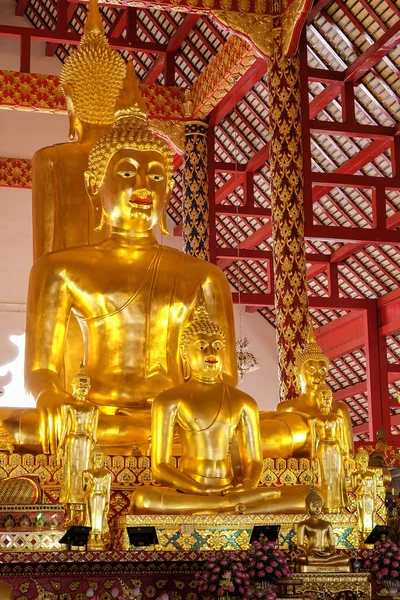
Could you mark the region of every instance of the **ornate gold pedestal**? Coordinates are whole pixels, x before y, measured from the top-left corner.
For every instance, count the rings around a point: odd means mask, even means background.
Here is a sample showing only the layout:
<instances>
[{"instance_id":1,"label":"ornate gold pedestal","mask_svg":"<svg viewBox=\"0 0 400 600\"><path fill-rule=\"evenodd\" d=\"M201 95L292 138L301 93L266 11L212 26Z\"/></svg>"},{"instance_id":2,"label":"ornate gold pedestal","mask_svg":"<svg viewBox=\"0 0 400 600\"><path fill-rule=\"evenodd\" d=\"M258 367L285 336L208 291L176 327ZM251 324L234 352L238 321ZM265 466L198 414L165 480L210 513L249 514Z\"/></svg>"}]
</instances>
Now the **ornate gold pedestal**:
<instances>
[{"instance_id":1,"label":"ornate gold pedestal","mask_svg":"<svg viewBox=\"0 0 400 600\"><path fill-rule=\"evenodd\" d=\"M368 579L370 573L330 573L317 572L312 573L294 574L293 579L303 581L295 590L311 600L319 600L323 599L336 600L343 596L343 593L347 592L351 593L352 597L361 600L369 600L371 597L371 585Z\"/></svg>"},{"instance_id":2,"label":"ornate gold pedestal","mask_svg":"<svg viewBox=\"0 0 400 600\"><path fill-rule=\"evenodd\" d=\"M305 515L253 515L249 514L239 515L234 514L220 515L127 515L114 518L112 529L112 542L114 550L134 550L135 546L130 546L126 527L144 527L155 526L159 542L155 550L172 551L242 550L246 550L249 546L251 534L255 525L281 524L279 541L281 548L287 548L294 537L294 527ZM359 539L356 516L347 513L343 515L330 515L335 535L335 543L338 548L352 549L358 547ZM149 551L154 549L150 546Z\"/></svg>"}]
</instances>

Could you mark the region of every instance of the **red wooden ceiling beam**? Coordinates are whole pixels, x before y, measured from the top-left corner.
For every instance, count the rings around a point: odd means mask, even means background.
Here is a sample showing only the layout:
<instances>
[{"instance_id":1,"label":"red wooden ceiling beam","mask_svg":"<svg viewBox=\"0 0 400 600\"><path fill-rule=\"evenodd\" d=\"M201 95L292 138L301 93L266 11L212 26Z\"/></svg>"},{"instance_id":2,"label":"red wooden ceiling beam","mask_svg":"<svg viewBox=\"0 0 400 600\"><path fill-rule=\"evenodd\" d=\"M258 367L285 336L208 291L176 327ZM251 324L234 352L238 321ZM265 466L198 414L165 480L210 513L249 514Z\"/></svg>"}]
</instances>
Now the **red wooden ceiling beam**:
<instances>
[{"instance_id":1,"label":"red wooden ceiling beam","mask_svg":"<svg viewBox=\"0 0 400 600\"><path fill-rule=\"evenodd\" d=\"M311 9L307 17L307 23L311 23L318 14L326 7L333 2L331 1L333 0L317 0Z\"/></svg>"},{"instance_id":2,"label":"red wooden ceiling beam","mask_svg":"<svg viewBox=\"0 0 400 600\"><path fill-rule=\"evenodd\" d=\"M397 333L400 329L400 288L397 289L378 299L379 321L380 335L387 335Z\"/></svg>"},{"instance_id":3,"label":"red wooden ceiling beam","mask_svg":"<svg viewBox=\"0 0 400 600\"><path fill-rule=\"evenodd\" d=\"M21 27L5 25L0 25L0 37L20 38L24 36L36 41L51 42L56 41L63 44L77 45L80 41L81 35L70 32L65 32L61 33L55 30L39 29L25 27ZM110 38L109 41L111 47L117 50L126 50L131 52L135 51L156 54L165 54L167 50L167 44L162 44L143 41L139 41L135 44L121 38Z\"/></svg>"},{"instance_id":4,"label":"red wooden ceiling beam","mask_svg":"<svg viewBox=\"0 0 400 600\"><path fill-rule=\"evenodd\" d=\"M267 61L263 58L258 58L242 78L238 80L236 84L231 89L211 112L209 116L210 125L215 125L221 122L226 116L241 100L267 72Z\"/></svg>"},{"instance_id":5,"label":"red wooden ceiling beam","mask_svg":"<svg viewBox=\"0 0 400 600\"><path fill-rule=\"evenodd\" d=\"M239 171L234 171L231 177L221 187L216 190L215 199L215 204L218 205L240 186L243 184L245 173L253 173L263 166L269 158L270 147L269 143L264 146L251 157L245 166ZM237 163L232 166L235 167L240 167ZM218 170L215 162L214 164L215 170Z\"/></svg>"},{"instance_id":6,"label":"red wooden ceiling beam","mask_svg":"<svg viewBox=\"0 0 400 600\"><path fill-rule=\"evenodd\" d=\"M387 54L400 43L400 20L388 30L345 70L344 81L356 81L362 77ZM310 118L313 119L337 97L341 93L342 87L342 83L334 83L329 85L319 94L312 101L309 106L309 110Z\"/></svg>"},{"instance_id":7,"label":"red wooden ceiling beam","mask_svg":"<svg viewBox=\"0 0 400 600\"><path fill-rule=\"evenodd\" d=\"M23 16L28 5L30 0L18 0L15 10L15 15L18 16Z\"/></svg>"},{"instance_id":8,"label":"red wooden ceiling beam","mask_svg":"<svg viewBox=\"0 0 400 600\"><path fill-rule=\"evenodd\" d=\"M396 128L374 125L365 125L357 123L324 121L316 119L310 121L310 129L313 133L320 134L339 136L374 139L380 139L393 138L396 133Z\"/></svg>"},{"instance_id":9,"label":"red wooden ceiling beam","mask_svg":"<svg viewBox=\"0 0 400 600\"><path fill-rule=\"evenodd\" d=\"M175 53L179 48L190 32L196 24L199 18L199 14L186 14L182 23L174 32L168 42L167 49L167 53ZM165 67L166 57L165 55L160 55L156 60L144 78L144 83L151 84L155 83L158 77Z\"/></svg>"},{"instance_id":10,"label":"red wooden ceiling beam","mask_svg":"<svg viewBox=\"0 0 400 600\"><path fill-rule=\"evenodd\" d=\"M76 5L70 2L68 2L66 13L66 28L68 28L68 26L73 16L76 9ZM55 53L59 44L56 42L52 42L54 43L48 43L46 47L45 54L45 56L50 57L54 56Z\"/></svg>"}]
</instances>

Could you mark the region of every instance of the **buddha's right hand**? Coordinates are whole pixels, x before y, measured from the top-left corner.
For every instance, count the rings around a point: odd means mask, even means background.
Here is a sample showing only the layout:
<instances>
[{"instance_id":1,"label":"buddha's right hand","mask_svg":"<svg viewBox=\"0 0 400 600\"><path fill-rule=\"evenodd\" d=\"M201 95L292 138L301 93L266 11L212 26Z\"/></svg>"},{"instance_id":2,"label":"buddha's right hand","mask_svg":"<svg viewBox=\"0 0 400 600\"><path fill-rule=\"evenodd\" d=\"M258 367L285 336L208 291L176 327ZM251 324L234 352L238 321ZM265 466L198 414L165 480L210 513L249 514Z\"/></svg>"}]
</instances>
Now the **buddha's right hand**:
<instances>
[{"instance_id":1,"label":"buddha's right hand","mask_svg":"<svg viewBox=\"0 0 400 600\"><path fill-rule=\"evenodd\" d=\"M62 405L71 402L72 398L68 393L60 390L43 391L37 399L37 407L40 417L40 436L42 448L44 454L56 454L59 441L60 425L60 410Z\"/></svg>"}]
</instances>

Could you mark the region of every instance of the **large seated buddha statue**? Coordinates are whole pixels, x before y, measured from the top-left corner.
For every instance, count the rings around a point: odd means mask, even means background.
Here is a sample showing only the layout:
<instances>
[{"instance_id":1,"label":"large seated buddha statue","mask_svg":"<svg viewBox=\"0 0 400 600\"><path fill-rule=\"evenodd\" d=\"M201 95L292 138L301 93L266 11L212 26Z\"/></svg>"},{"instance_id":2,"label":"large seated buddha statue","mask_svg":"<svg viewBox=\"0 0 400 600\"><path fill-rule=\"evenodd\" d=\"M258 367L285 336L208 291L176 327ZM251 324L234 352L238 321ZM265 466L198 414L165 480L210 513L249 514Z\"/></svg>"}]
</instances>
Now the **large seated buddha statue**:
<instances>
[{"instance_id":1,"label":"large seated buddha statue","mask_svg":"<svg viewBox=\"0 0 400 600\"><path fill-rule=\"evenodd\" d=\"M150 432L150 404L159 393L182 382L179 349L181 329L201 287L212 318L226 330L227 352L224 373L227 382L237 385L237 372L231 292L225 276L216 266L157 243L154 229L158 223L165 232L165 217L172 187L172 152L166 141L153 133L148 126L145 105L141 97L133 66L129 63L125 82L117 104L116 121L90 152L86 180L86 187L93 206L96 226L106 221L110 229L109 238L98 244L70 248L47 254L34 264L30 275L27 314L25 369L27 389L36 401L39 411L42 448L46 452L54 452L57 444L59 406L69 403L71 399L62 382L61 375L64 346L69 318L73 313L79 321L85 342L85 367L91 379L90 401L99 408L98 442L108 453L129 452L134 439L145 442ZM29 425L29 415L25 415L21 435L37 437L38 429Z\"/></svg>"},{"instance_id":2,"label":"large seated buddha statue","mask_svg":"<svg viewBox=\"0 0 400 600\"><path fill-rule=\"evenodd\" d=\"M69 121L69 142L61 143L40 149L35 154L32 161L33 256L34 262L46 253L66 248L100 242L107 237L107 226L100 230L95 225L89 199L85 189L84 174L88 166L88 157L93 144L101 138L115 119L114 110L116 100L124 79L126 69L125 62L119 53L111 48L105 35L96 0L91 0L82 38L78 46L66 60L61 70L60 81L65 96ZM76 368L83 356L83 340L76 318L71 315L64 354L63 374L66 390L70 387Z\"/></svg>"},{"instance_id":3,"label":"large seated buddha statue","mask_svg":"<svg viewBox=\"0 0 400 600\"><path fill-rule=\"evenodd\" d=\"M131 512L135 514L182 514L230 512L269 513L302 512L308 488L303 486L272 488L257 488L262 473L263 461L260 436L258 406L253 398L223 380L222 373L226 348L226 338L224 330L211 321L204 302L199 299L192 318L184 329L180 345L186 382L180 385L166 390L155 398L152 410L152 436L151 455L153 476L163 487L146 486L137 488L131 499ZM178 434L182 449L182 455L178 467L171 466L174 432Z\"/></svg>"},{"instance_id":4,"label":"large seated buddha statue","mask_svg":"<svg viewBox=\"0 0 400 600\"><path fill-rule=\"evenodd\" d=\"M299 378L301 394L297 399L280 402L276 408L276 412L261 412L260 417L260 423L264 455L268 456L267 452L271 445L271 439L268 433L272 431L276 442L277 451L272 455L277 458L290 456L299 457L306 457L311 456L311 439L309 427L309 420L321 416L317 400L319 387L325 384L329 366L329 359L323 352L316 340L312 325L310 325L308 339L303 351L298 354L295 367ZM331 411L341 419L345 443L350 455L354 450L354 444L350 414L347 406L344 402L332 400ZM275 421L275 429L271 426Z\"/></svg>"}]
</instances>

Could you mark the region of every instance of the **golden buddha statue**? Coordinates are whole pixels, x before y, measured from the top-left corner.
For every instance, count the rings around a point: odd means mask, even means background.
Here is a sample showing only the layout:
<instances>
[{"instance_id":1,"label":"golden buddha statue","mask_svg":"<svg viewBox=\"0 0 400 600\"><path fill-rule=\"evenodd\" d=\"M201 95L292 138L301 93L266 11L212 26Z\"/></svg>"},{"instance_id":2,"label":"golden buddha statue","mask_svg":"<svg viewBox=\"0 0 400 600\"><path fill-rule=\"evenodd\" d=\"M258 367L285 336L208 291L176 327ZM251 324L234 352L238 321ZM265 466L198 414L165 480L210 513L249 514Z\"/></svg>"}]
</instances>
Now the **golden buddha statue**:
<instances>
[{"instance_id":1,"label":"golden buddha statue","mask_svg":"<svg viewBox=\"0 0 400 600\"><path fill-rule=\"evenodd\" d=\"M344 553L335 550L333 529L331 523L325 519L319 518L322 512L323 502L321 496L312 488L306 499L306 507L310 516L305 520L300 522L297 527L297 547L300 552L296 559L297 567L298 572L329 571L350 572L350 557Z\"/></svg>"},{"instance_id":2,"label":"golden buddha statue","mask_svg":"<svg viewBox=\"0 0 400 600\"><path fill-rule=\"evenodd\" d=\"M132 496L130 510L135 514L169 514L226 513L246 510L251 513L279 513L303 510L305 486L294 486L290 488L257 488L263 465L259 429L258 407L254 399L222 380L222 373L227 342L224 330L211 321L202 298L197 301L193 316L183 331L180 346L186 383L164 391L154 399L152 414L152 442L151 459L153 478L167 487L139 487ZM175 430L181 443L182 453L178 469L170 464ZM232 451L237 444L237 452Z\"/></svg>"},{"instance_id":3,"label":"golden buddha statue","mask_svg":"<svg viewBox=\"0 0 400 600\"><path fill-rule=\"evenodd\" d=\"M276 412L265 412L260 414L260 422L264 456L285 457L306 457L311 455L311 442L308 418L318 417L320 413L316 398L319 386L326 381L329 365L329 359L322 351L316 340L312 325L310 325L308 339L303 351L296 357L296 370L298 374L302 393L297 399L280 402L276 408ZM352 427L349 411L345 403L338 401L333 401L331 410L343 419L344 436L350 453L354 450ZM269 450L271 445L276 448L273 455Z\"/></svg>"},{"instance_id":4,"label":"golden buddha statue","mask_svg":"<svg viewBox=\"0 0 400 600\"><path fill-rule=\"evenodd\" d=\"M73 391L72 396L74 400L61 406L61 434L57 455L63 459L63 478L60 496L60 503L66 504L66 513L63 525L83 524L84 517L82 506L85 502L82 473L88 469L91 452L96 442L96 435L98 415L98 408L89 402L87 398L90 388L90 378L86 373L82 363L79 373L73 378L72 387ZM49 425L50 421L44 420L43 426Z\"/></svg>"},{"instance_id":5,"label":"golden buddha statue","mask_svg":"<svg viewBox=\"0 0 400 600\"><path fill-rule=\"evenodd\" d=\"M373 470L368 468L369 464L369 454L365 449L361 448L356 452L356 466L357 470L352 475L353 490L356 496L356 500L358 516L358 525L362 538L364 540L376 525L376 518L375 514L376 510L377 489L376 474Z\"/></svg>"},{"instance_id":6,"label":"golden buddha statue","mask_svg":"<svg viewBox=\"0 0 400 600\"><path fill-rule=\"evenodd\" d=\"M109 531L107 518L109 507L111 491L112 475L104 466L104 452L98 447L92 452L93 466L94 467L83 472L83 485L85 494L86 510L86 525L92 528L89 535L88 546L88 550L105 550L108 543Z\"/></svg>"},{"instance_id":7,"label":"golden buddha statue","mask_svg":"<svg viewBox=\"0 0 400 600\"><path fill-rule=\"evenodd\" d=\"M60 82L65 95L69 120L69 142L43 148L36 152L32 161L33 239L33 255L34 261L47 253L66 248L99 242L107 237L107 227L100 229L94 220L84 182L84 173L87 169L89 153L94 143L104 135L114 120L114 107L126 70L125 62L119 53L111 48L104 33L102 21L96 0L91 0L82 38L78 46L66 60L61 70ZM81 331L74 315L71 315L66 342L62 375L65 379L65 389L69 389L78 358L83 355L83 343Z\"/></svg>"},{"instance_id":8,"label":"golden buddha statue","mask_svg":"<svg viewBox=\"0 0 400 600\"><path fill-rule=\"evenodd\" d=\"M349 453L345 437L342 417L332 411L332 403L333 399L332 390L325 384L320 384L316 400L319 409L320 415L309 420L312 448L312 460L314 469L319 473L319 485L324 501L325 511L329 513L339 512L348 505L345 477L345 460L349 458Z\"/></svg>"},{"instance_id":9,"label":"golden buddha statue","mask_svg":"<svg viewBox=\"0 0 400 600\"><path fill-rule=\"evenodd\" d=\"M146 444L150 429L150 404L160 392L183 381L179 355L179 341L183 324L193 306L198 289L202 287L212 318L226 329L227 347L224 376L227 382L237 385L237 374L232 303L229 285L222 271L210 263L158 244L153 230L158 223L165 232L165 215L172 187L172 152L166 141L154 134L148 127L145 105L141 97L133 66L130 62L126 79L117 106L116 121L108 133L95 144L89 156L89 168L85 175L87 188L99 226L104 221L110 225L110 236L99 244L70 248L45 255L34 264L31 272L28 298L25 367L27 389L36 400L39 412L43 451L55 452L58 429L45 424L56 422L60 406L71 402L61 379L63 353L68 323L71 313L78 318L85 342L85 366L91 378L91 400L100 410L98 440L108 453L130 453L133 439ZM28 438L37 435L27 416L22 430ZM135 416L133 422L125 416ZM6 426L13 427L10 419Z\"/></svg>"}]
</instances>

